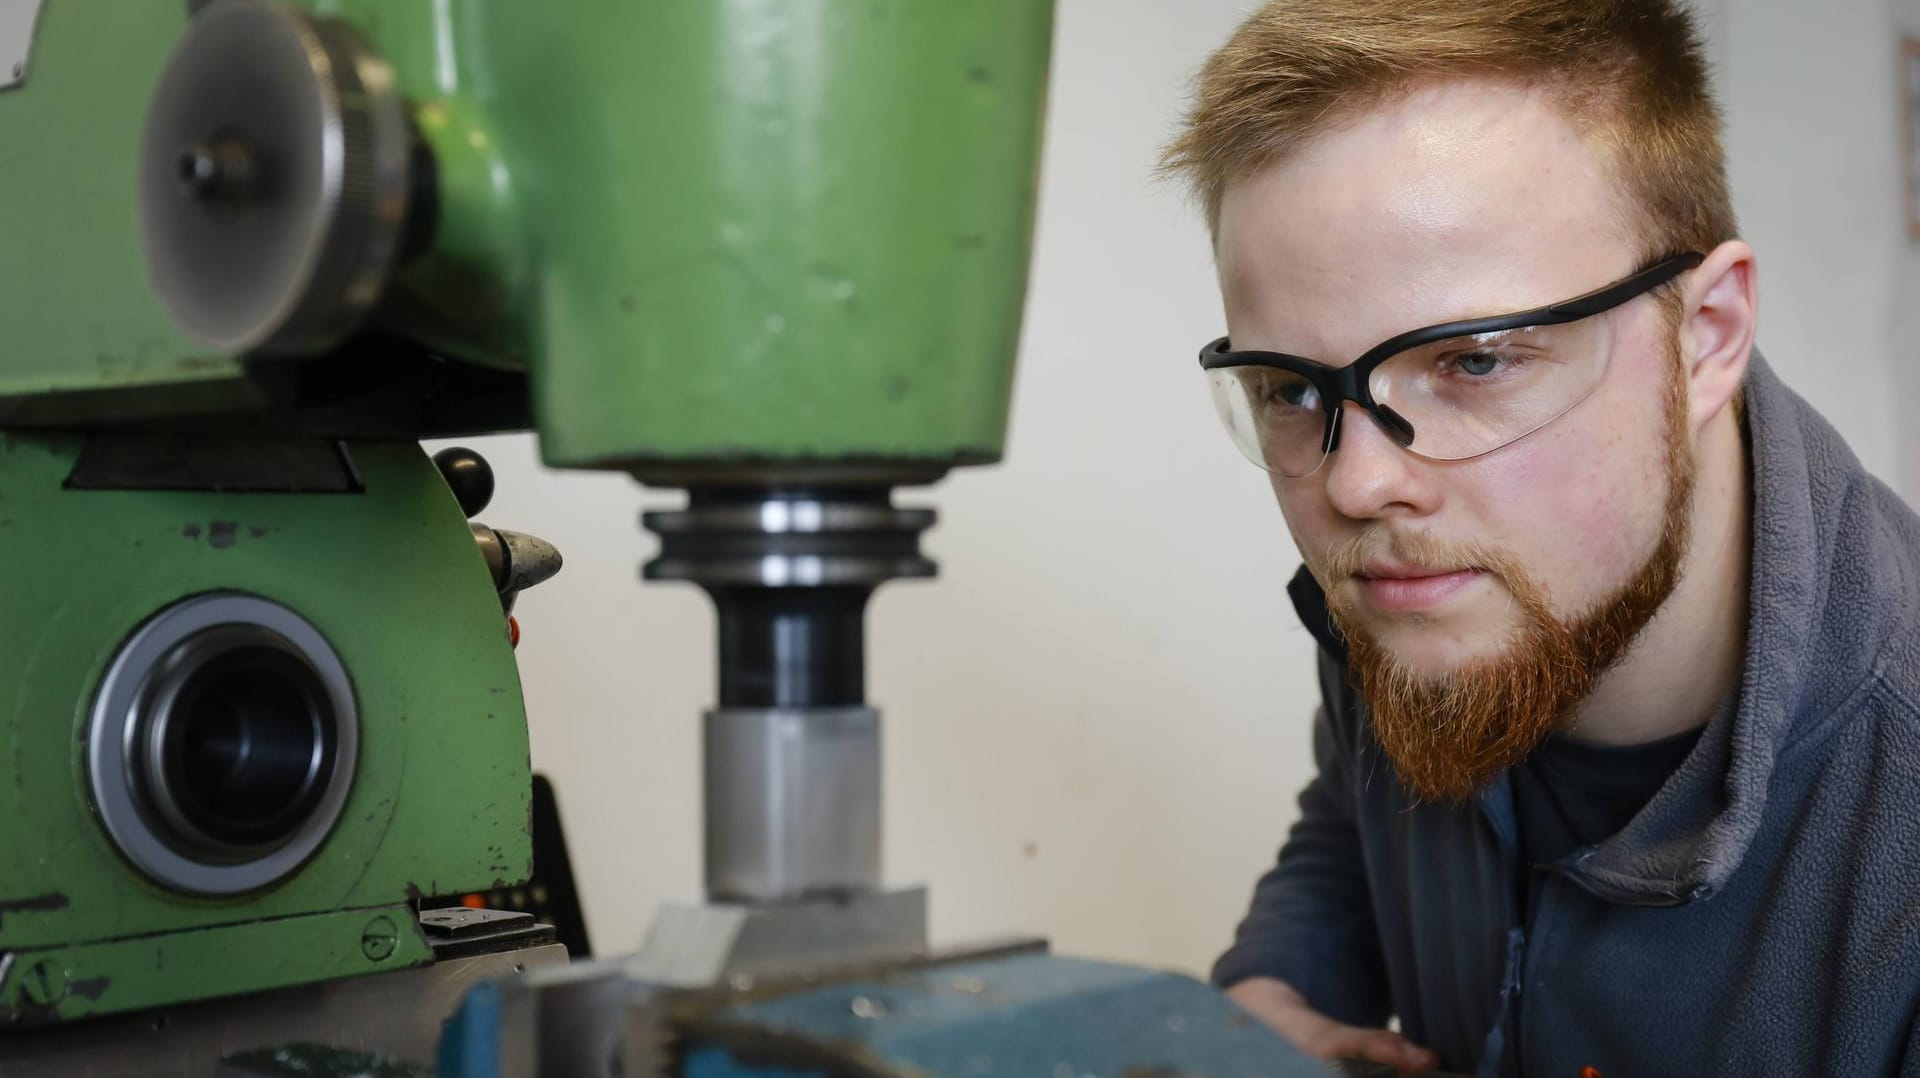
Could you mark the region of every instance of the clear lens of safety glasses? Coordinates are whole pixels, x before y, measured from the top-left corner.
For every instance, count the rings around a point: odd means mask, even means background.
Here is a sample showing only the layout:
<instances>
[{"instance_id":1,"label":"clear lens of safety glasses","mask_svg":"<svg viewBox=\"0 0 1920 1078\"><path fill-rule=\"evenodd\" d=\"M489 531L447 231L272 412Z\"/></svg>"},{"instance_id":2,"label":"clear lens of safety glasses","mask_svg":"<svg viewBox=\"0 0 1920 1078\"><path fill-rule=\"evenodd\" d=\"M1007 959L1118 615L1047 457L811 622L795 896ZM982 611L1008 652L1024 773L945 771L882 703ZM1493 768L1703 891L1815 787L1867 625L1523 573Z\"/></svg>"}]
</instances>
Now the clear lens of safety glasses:
<instances>
[{"instance_id":1,"label":"clear lens of safety glasses","mask_svg":"<svg viewBox=\"0 0 1920 1078\"><path fill-rule=\"evenodd\" d=\"M1248 459L1266 470L1293 477L1305 476L1316 469L1323 459L1327 414L1318 389L1302 375L1274 367L1247 365L1214 369L1207 372L1215 408L1239 450Z\"/></svg>"},{"instance_id":2,"label":"clear lens of safety glasses","mask_svg":"<svg viewBox=\"0 0 1920 1078\"><path fill-rule=\"evenodd\" d=\"M1413 430L1409 451L1432 460L1462 460L1497 450L1551 423L1590 395L1604 376L1612 349L1612 318L1605 314L1559 325L1523 328L1442 340L1397 353L1372 370L1367 383L1376 403L1396 412Z\"/></svg>"},{"instance_id":3,"label":"clear lens of safety glasses","mask_svg":"<svg viewBox=\"0 0 1920 1078\"><path fill-rule=\"evenodd\" d=\"M1366 380L1375 404L1396 413L1413 432L1408 451L1433 460L1461 460L1497 450L1549 424L1588 397L1604 376L1612 349L1612 318L1604 314L1559 325L1528 327L1440 340L1395 353L1375 366ZM1318 388L1304 375L1278 367L1247 363L1207 371L1215 408L1241 454L1268 471L1296 478L1314 472L1326 457L1328 414Z\"/></svg>"}]
</instances>

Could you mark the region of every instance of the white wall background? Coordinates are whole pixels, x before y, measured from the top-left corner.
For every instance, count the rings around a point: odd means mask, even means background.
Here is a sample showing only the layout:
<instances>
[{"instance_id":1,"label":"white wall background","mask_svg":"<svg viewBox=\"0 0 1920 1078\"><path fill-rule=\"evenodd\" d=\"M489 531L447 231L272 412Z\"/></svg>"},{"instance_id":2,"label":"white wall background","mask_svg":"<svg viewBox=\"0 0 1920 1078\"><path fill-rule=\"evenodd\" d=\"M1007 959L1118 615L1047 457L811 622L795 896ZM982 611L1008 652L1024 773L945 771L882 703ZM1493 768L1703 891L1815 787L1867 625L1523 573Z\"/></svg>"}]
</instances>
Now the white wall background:
<instances>
[{"instance_id":1,"label":"white wall background","mask_svg":"<svg viewBox=\"0 0 1920 1078\"><path fill-rule=\"evenodd\" d=\"M1920 337L1897 343L1894 330L1920 293L1898 281L1901 266L1916 261L1905 235L1896 6L1913 0L1717 0L1706 9L1728 124L1726 146L1741 229L1759 253L1762 312L1760 346L1783 376L1841 429L1865 464L1891 482L1920 479L1920 472L1898 467L1904 451L1900 411L1901 396L1913 399L1912 389L1899 373L1920 350Z\"/></svg>"},{"instance_id":2,"label":"white wall background","mask_svg":"<svg viewBox=\"0 0 1920 1078\"><path fill-rule=\"evenodd\" d=\"M943 579L884 588L870 612L870 697L887 711L887 861L895 879L930 883L938 939L1022 931L1049 935L1061 950L1201 971L1224 943L1309 774L1307 722L1314 700L1310 641L1294 620L1282 590L1296 560L1260 473L1241 462L1216 427L1191 356L1222 325L1202 228L1177 191L1150 179L1157 149L1177 121L1188 75L1252 5L1246 0L1061 0L1037 248L1008 461L899 498L938 507L943 521L927 540ZM1782 373L1846 430L1869 467L1888 477L1913 446L1903 408L1918 384L1893 363L1913 356L1920 263L1904 240L1893 26L1910 0L1722 0L1706 9L1730 118L1729 145L1740 216L1761 253L1765 347ZM698 714L713 700L712 612L695 588L637 583L653 542L636 524L640 505L673 501L614 476L549 473L538 466L530 437L481 440L501 480L489 522L539 532L564 548L567 571L521 601L522 660L536 766L556 779L596 946L604 953L635 947L657 901L699 893Z\"/></svg>"},{"instance_id":3,"label":"white wall background","mask_svg":"<svg viewBox=\"0 0 1920 1078\"><path fill-rule=\"evenodd\" d=\"M1920 240L1895 240L1898 245L1891 297L1890 357L1894 370L1891 421L1896 432L1895 448L1901 467L1902 491L1911 503L1920 503L1920 426L1910 411L1920 403ZM1920 0L1890 0L1892 22L1899 34L1920 38ZM1915 130L1910 144L1895 140L1893 148L1897 161L1906 161L1905 169L1920 175L1920 130ZM1920 86L1909 88L1907 72L1896 70L1889 80L1896 86L1896 99L1910 92L1920 100ZM1895 198L1903 202L1920 198L1920 193L1903 182L1895 186ZM1912 126L1918 122L1895 102L1891 107L1897 124ZM1886 62L1898 67L1899 60L1891 42L1884 51Z\"/></svg>"}]
</instances>

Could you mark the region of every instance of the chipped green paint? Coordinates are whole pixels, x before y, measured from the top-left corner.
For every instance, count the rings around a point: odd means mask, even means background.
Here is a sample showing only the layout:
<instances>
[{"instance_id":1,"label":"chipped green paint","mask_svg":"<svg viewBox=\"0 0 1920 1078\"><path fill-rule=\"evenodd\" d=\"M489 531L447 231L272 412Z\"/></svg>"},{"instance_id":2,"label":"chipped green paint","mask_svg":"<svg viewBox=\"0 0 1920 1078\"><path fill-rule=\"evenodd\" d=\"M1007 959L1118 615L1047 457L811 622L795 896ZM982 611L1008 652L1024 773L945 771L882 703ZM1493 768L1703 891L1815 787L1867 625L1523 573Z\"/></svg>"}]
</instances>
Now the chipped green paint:
<instances>
[{"instance_id":1,"label":"chipped green paint","mask_svg":"<svg viewBox=\"0 0 1920 1078\"><path fill-rule=\"evenodd\" d=\"M0 558L35 569L10 578L0 633L0 816L0 953L87 946L130 937L159 939L238 921L292 924L291 918L515 883L530 875L528 742L517 673L492 585L460 510L424 452L407 443L358 443L350 447L367 489L361 495L71 491L61 488L79 446L76 436L0 435ZM120 858L91 811L85 774L85 722L96 684L120 641L151 614L185 597L217 589L259 594L298 610L327 637L350 671L361 713L361 749L353 792L328 841L293 876L263 892L222 900L181 896L151 883ZM278 975L286 946L223 950L220 971L180 973L171 999L195 998L235 977L260 987ZM361 972L360 921L333 974ZM89 966L88 976L118 977L112 968ZM274 929L265 925L249 940L272 940Z\"/></svg>"}]
</instances>

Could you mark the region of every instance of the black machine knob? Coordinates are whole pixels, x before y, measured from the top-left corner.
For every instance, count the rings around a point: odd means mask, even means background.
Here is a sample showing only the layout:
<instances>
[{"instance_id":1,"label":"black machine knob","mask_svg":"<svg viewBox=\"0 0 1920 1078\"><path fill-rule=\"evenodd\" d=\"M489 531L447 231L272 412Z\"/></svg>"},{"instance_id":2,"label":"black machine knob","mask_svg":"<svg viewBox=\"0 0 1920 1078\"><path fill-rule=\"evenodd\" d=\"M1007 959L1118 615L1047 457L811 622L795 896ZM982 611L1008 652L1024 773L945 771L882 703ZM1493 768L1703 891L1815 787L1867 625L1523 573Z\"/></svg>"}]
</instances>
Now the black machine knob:
<instances>
[{"instance_id":1,"label":"black machine knob","mask_svg":"<svg viewBox=\"0 0 1920 1078\"><path fill-rule=\"evenodd\" d=\"M495 480L491 467L479 453L464 447L450 447L435 454L432 459L450 488L465 516L472 518L484 510L490 502L495 489Z\"/></svg>"},{"instance_id":2,"label":"black machine knob","mask_svg":"<svg viewBox=\"0 0 1920 1078\"><path fill-rule=\"evenodd\" d=\"M535 536L470 522L470 528L501 599L503 611L511 612L517 593L551 578L561 569L562 560L557 548ZM489 463L476 451L459 446L443 449L431 458L469 521L487 508L495 491L495 478Z\"/></svg>"}]
</instances>

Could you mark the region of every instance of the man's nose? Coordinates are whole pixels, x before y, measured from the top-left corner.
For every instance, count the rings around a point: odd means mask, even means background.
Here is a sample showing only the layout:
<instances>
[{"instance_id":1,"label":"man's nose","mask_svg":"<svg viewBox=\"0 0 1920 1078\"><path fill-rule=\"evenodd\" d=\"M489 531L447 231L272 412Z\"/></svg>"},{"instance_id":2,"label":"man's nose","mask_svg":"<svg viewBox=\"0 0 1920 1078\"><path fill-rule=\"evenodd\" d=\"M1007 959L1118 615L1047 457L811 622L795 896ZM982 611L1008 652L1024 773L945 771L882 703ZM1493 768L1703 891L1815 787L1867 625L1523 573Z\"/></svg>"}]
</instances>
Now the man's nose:
<instances>
[{"instance_id":1,"label":"man's nose","mask_svg":"<svg viewBox=\"0 0 1920 1078\"><path fill-rule=\"evenodd\" d=\"M1437 494L1425 464L1392 439L1359 404L1345 401L1339 414L1336 446L1322 469L1328 499L1338 512L1351 519L1379 519L1402 515L1417 516L1430 512L1437 506Z\"/></svg>"}]
</instances>

